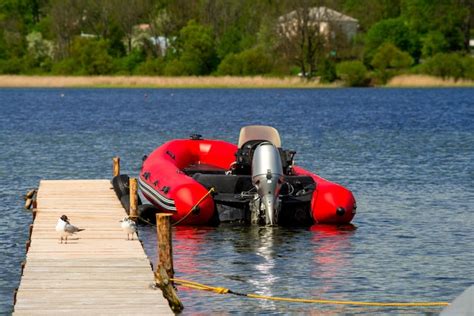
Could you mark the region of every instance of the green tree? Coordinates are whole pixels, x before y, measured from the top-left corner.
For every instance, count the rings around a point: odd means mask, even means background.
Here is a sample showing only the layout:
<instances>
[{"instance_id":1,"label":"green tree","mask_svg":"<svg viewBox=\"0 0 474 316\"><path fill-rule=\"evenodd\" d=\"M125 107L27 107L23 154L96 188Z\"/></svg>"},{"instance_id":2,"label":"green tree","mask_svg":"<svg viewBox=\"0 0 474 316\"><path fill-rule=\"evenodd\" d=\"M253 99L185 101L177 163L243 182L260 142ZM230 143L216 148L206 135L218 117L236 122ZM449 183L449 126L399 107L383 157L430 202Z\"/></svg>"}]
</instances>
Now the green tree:
<instances>
[{"instance_id":1,"label":"green tree","mask_svg":"<svg viewBox=\"0 0 474 316\"><path fill-rule=\"evenodd\" d=\"M447 49L451 51L464 49L467 50L466 46L469 39L469 35L470 11L474 9L474 5L472 4L472 0L445 0L441 1L423 0L401 0L401 13L403 18L407 23L408 27L415 33L422 35L435 30L442 33L447 42Z\"/></svg>"},{"instance_id":2,"label":"green tree","mask_svg":"<svg viewBox=\"0 0 474 316\"><path fill-rule=\"evenodd\" d=\"M242 32L234 26L228 29L220 38L217 42L217 46L216 51L217 51L217 55L220 59L224 59L228 54L232 53L236 53L240 52L241 48L240 46L240 42L242 38Z\"/></svg>"},{"instance_id":3,"label":"green tree","mask_svg":"<svg viewBox=\"0 0 474 316\"><path fill-rule=\"evenodd\" d=\"M52 41L47 40L43 39L42 34L38 32L32 32L26 36L28 47L28 53L25 57L27 58L27 62L31 68L39 68L43 70L49 70L53 56L53 49L54 49Z\"/></svg>"},{"instance_id":4,"label":"green tree","mask_svg":"<svg viewBox=\"0 0 474 316\"><path fill-rule=\"evenodd\" d=\"M165 64L162 58L149 58L144 62L138 65L135 71L135 74L142 75L152 76L155 75L163 75L164 71L164 68Z\"/></svg>"},{"instance_id":5,"label":"green tree","mask_svg":"<svg viewBox=\"0 0 474 316\"><path fill-rule=\"evenodd\" d=\"M59 59L63 59L68 57L71 49L72 42L75 36L80 33L80 28L81 14L83 10L79 5L81 4L73 0L51 0L51 7L50 11L51 19L51 32L56 35L56 57Z\"/></svg>"},{"instance_id":6,"label":"green tree","mask_svg":"<svg viewBox=\"0 0 474 316\"><path fill-rule=\"evenodd\" d=\"M368 32L366 36L365 49L364 57L366 62L370 63L378 48L384 43L389 42L393 44L403 51L407 51L412 56L417 59L420 55L420 43L417 34L411 32L407 25L405 24L404 20L400 18L390 19L383 20L373 25Z\"/></svg>"},{"instance_id":7,"label":"green tree","mask_svg":"<svg viewBox=\"0 0 474 316\"><path fill-rule=\"evenodd\" d=\"M469 57L471 56L467 56L463 58L462 63L464 72L463 77L470 80L474 80L474 58Z\"/></svg>"},{"instance_id":8,"label":"green tree","mask_svg":"<svg viewBox=\"0 0 474 316\"><path fill-rule=\"evenodd\" d=\"M92 39L76 38L73 43L71 57L79 63L80 67L80 73L88 75L102 75L111 73L113 69L113 59L108 53L108 44L106 40L100 39Z\"/></svg>"},{"instance_id":9,"label":"green tree","mask_svg":"<svg viewBox=\"0 0 474 316\"><path fill-rule=\"evenodd\" d=\"M5 74L18 74L22 73L26 71L25 66L26 66L23 59L17 57L13 57L8 60L4 60L0 59L0 73Z\"/></svg>"},{"instance_id":10,"label":"green tree","mask_svg":"<svg viewBox=\"0 0 474 316\"><path fill-rule=\"evenodd\" d=\"M343 7L347 14L354 17L358 19L361 27L362 31L366 31L370 29L371 26L380 21L384 19L393 18L397 18L400 14L400 0L345 0Z\"/></svg>"},{"instance_id":11,"label":"green tree","mask_svg":"<svg viewBox=\"0 0 474 316\"><path fill-rule=\"evenodd\" d=\"M390 43L383 43L377 50L372 60L371 64L376 71L378 76L382 83L386 83L390 77L394 76L402 69L408 68L413 64L414 60L408 53L404 52L399 49L394 45Z\"/></svg>"},{"instance_id":12,"label":"green tree","mask_svg":"<svg viewBox=\"0 0 474 316\"><path fill-rule=\"evenodd\" d=\"M27 35L33 24L33 19L31 5L31 1L23 0L0 0L0 21L1 45L0 50L4 50L3 54L7 58L22 57L27 51L26 35Z\"/></svg>"},{"instance_id":13,"label":"green tree","mask_svg":"<svg viewBox=\"0 0 474 316\"><path fill-rule=\"evenodd\" d=\"M383 70L388 69L398 69L407 68L413 64L413 58L407 53L402 51L394 45L390 43L385 43L377 49L371 64L375 69Z\"/></svg>"},{"instance_id":14,"label":"green tree","mask_svg":"<svg viewBox=\"0 0 474 316\"><path fill-rule=\"evenodd\" d=\"M8 53L8 48L5 40L4 33L2 32L0 32L0 60L6 58Z\"/></svg>"},{"instance_id":15,"label":"green tree","mask_svg":"<svg viewBox=\"0 0 474 316\"><path fill-rule=\"evenodd\" d=\"M455 80L465 77L465 68L467 65L463 60L462 56L456 53L439 53L434 56L426 61L422 66L422 71L425 73L444 78L442 79L452 78Z\"/></svg>"},{"instance_id":16,"label":"green tree","mask_svg":"<svg viewBox=\"0 0 474 316\"><path fill-rule=\"evenodd\" d=\"M133 74L138 67L146 60L146 56L143 50L139 49L133 49L128 55L123 57L119 59L115 59L115 71L121 74L125 75L129 75Z\"/></svg>"},{"instance_id":17,"label":"green tree","mask_svg":"<svg viewBox=\"0 0 474 316\"><path fill-rule=\"evenodd\" d=\"M320 81L324 83L332 82L336 80L337 78L336 66L333 60L332 60L328 58L324 58L319 62L318 67L318 74L320 77Z\"/></svg>"},{"instance_id":18,"label":"green tree","mask_svg":"<svg viewBox=\"0 0 474 316\"><path fill-rule=\"evenodd\" d=\"M448 47L448 43L443 34L439 31L431 31L426 34L422 39L423 46L422 47L422 56L425 58L430 57L438 53L445 52Z\"/></svg>"},{"instance_id":19,"label":"green tree","mask_svg":"<svg viewBox=\"0 0 474 316\"><path fill-rule=\"evenodd\" d=\"M178 61L171 61L168 71L176 75L204 75L209 74L215 69L217 62L213 34L211 28L200 24L194 21L190 21L180 32L175 47L177 51Z\"/></svg>"},{"instance_id":20,"label":"green tree","mask_svg":"<svg viewBox=\"0 0 474 316\"><path fill-rule=\"evenodd\" d=\"M294 3L299 6L294 10L282 16L278 20L278 31L280 35L280 49L283 53L283 57L291 63L299 66L304 77L312 77L316 72L316 66L320 59L325 55L325 51L328 47L327 42L328 37L322 31L322 26L327 22L329 13L328 10L314 10L312 1L299 0Z\"/></svg>"},{"instance_id":21,"label":"green tree","mask_svg":"<svg viewBox=\"0 0 474 316\"><path fill-rule=\"evenodd\" d=\"M260 48L254 48L252 49L245 50L238 54L228 54L221 63L218 68L217 73L220 75L233 75L242 76L265 74L271 71L272 67L271 58Z\"/></svg>"},{"instance_id":22,"label":"green tree","mask_svg":"<svg viewBox=\"0 0 474 316\"><path fill-rule=\"evenodd\" d=\"M230 53L225 56L225 57L221 62L218 67L217 72L218 75L226 75L237 76L242 75L242 70L243 66L240 63L240 59L234 53Z\"/></svg>"},{"instance_id":23,"label":"green tree","mask_svg":"<svg viewBox=\"0 0 474 316\"><path fill-rule=\"evenodd\" d=\"M345 85L349 86L354 87L366 86L368 84L367 75L367 70L363 63L359 61L345 61L340 63L336 67L337 75L344 81Z\"/></svg>"},{"instance_id":24,"label":"green tree","mask_svg":"<svg viewBox=\"0 0 474 316\"><path fill-rule=\"evenodd\" d=\"M82 13L82 22L83 30L87 33L91 33L97 36L105 39L109 39L111 32L111 28L117 28L117 24L114 18L113 14L115 13L116 5L121 3L115 0L75 0L82 3L81 7L85 8ZM130 7L133 7L134 3L130 3Z\"/></svg>"}]
</instances>

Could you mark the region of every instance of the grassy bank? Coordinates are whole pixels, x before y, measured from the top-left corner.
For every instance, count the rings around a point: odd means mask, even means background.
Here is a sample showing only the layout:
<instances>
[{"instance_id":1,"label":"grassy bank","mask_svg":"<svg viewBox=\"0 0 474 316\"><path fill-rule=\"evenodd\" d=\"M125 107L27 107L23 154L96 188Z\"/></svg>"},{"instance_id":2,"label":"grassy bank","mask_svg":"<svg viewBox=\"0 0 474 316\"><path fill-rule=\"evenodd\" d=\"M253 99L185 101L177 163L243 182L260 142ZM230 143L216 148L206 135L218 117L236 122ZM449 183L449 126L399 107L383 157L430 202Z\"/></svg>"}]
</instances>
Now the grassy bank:
<instances>
[{"instance_id":1,"label":"grassy bank","mask_svg":"<svg viewBox=\"0 0 474 316\"><path fill-rule=\"evenodd\" d=\"M444 79L437 77L425 75L401 75L393 78L387 83L386 87L474 87L474 81L466 80L459 80L455 81L454 79Z\"/></svg>"},{"instance_id":2,"label":"grassy bank","mask_svg":"<svg viewBox=\"0 0 474 316\"><path fill-rule=\"evenodd\" d=\"M329 88L342 87L342 83L322 84L317 81L307 81L297 77L287 77L283 78L258 76L254 77L233 77L229 76L219 77L206 76L202 77L163 77L129 76L34 76L12 75L0 75L0 87L95 87L138 88ZM443 79L437 77L422 75L402 75L393 78L387 83L386 87L474 87L474 81L464 80Z\"/></svg>"},{"instance_id":3,"label":"grassy bank","mask_svg":"<svg viewBox=\"0 0 474 316\"><path fill-rule=\"evenodd\" d=\"M162 88L312 88L335 87L340 86L336 84L321 84L315 81L308 82L297 77L275 78L263 77L259 76L253 77L214 77L210 76L202 77L157 77L135 76L20 76L0 76L0 87L119 87L130 88L139 87Z\"/></svg>"}]
</instances>

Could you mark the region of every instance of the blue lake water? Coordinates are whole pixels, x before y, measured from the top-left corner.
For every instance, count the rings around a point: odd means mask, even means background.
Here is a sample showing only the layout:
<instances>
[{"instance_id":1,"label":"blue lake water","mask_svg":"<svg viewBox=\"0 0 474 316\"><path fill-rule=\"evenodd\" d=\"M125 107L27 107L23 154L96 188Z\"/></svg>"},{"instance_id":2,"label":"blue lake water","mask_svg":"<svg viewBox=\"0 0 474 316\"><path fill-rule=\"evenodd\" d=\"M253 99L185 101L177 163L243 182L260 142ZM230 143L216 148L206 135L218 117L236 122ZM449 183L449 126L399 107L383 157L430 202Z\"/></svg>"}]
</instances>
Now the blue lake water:
<instances>
[{"instance_id":1,"label":"blue lake water","mask_svg":"<svg viewBox=\"0 0 474 316\"><path fill-rule=\"evenodd\" d=\"M111 157L118 155L122 160L122 172L137 176L142 157L167 140L188 137L192 132L237 143L240 126L255 124L272 125L280 131L283 147L296 150L296 163L330 180L343 184L352 190L358 202L358 213L353 222L357 229L349 231L315 226L308 229L299 229L222 226L215 228L179 228L174 230L175 276L212 285L227 287L239 292L289 297L368 301L450 301L474 282L474 89L335 89L331 90L241 89L0 89L0 313L9 314L12 309L13 292L20 282L20 263L25 257L25 246L32 215L23 209L22 195L30 188L37 187L40 179L111 178ZM220 295L179 288L186 314L233 313L286 313L413 314L422 315L439 312L441 308L416 308L404 309L333 306L275 302ZM141 238L150 257L155 260L155 233L153 227L142 227Z\"/></svg>"}]
</instances>

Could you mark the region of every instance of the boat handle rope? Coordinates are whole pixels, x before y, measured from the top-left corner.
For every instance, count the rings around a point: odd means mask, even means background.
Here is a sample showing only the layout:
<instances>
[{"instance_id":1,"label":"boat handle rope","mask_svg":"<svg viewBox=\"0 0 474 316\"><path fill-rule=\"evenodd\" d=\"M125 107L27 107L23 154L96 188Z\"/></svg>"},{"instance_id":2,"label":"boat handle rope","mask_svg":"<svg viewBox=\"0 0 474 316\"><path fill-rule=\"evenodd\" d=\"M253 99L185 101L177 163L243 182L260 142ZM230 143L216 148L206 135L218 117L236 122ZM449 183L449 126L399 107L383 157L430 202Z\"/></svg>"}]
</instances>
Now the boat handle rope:
<instances>
[{"instance_id":1,"label":"boat handle rope","mask_svg":"<svg viewBox=\"0 0 474 316\"><path fill-rule=\"evenodd\" d=\"M390 307L423 307L444 306L448 306L449 302L375 302L353 301L318 299L287 298L283 297L267 296L249 293L239 293L223 287L215 287L187 280L176 278L169 279L177 285L193 289L213 292L219 294L231 294L250 298L289 302L306 303L311 303L333 305L342 305L365 306Z\"/></svg>"},{"instance_id":2,"label":"boat handle rope","mask_svg":"<svg viewBox=\"0 0 474 316\"><path fill-rule=\"evenodd\" d=\"M207 193L192 207L188 213L179 220L172 224L172 226L176 226L177 225L183 221L193 212L197 209L204 199L214 192L215 192L215 188L213 187L211 187Z\"/></svg>"},{"instance_id":3,"label":"boat handle rope","mask_svg":"<svg viewBox=\"0 0 474 316\"><path fill-rule=\"evenodd\" d=\"M186 219L192 212L196 210L196 209L202 202L206 197L214 192L215 192L215 188L213 186L198 202L194 205L186 215L176 222L172 224L172 226L176 226L177 225ZM156 227L157 226L145 218L138 216L139 219L144 222L154 227Z\"/></svg>"}]
</instances>

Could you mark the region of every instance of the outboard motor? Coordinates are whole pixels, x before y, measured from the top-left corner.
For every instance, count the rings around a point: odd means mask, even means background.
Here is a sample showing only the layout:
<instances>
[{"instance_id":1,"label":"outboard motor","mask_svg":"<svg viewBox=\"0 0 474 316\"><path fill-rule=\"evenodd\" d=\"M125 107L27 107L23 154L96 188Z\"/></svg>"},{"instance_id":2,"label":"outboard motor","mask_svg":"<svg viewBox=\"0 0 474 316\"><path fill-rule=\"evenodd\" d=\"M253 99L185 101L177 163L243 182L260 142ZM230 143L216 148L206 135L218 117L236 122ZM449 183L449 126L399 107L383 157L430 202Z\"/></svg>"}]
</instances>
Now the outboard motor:
<instances>
[{"instance_id":1,"label":"outboard motor","mask_svg":"<svg viewBox=\"0 0 474 316\"><path fill-rule=\"evenodd\" d=\"M279 151L271 142L263 142L258 145L253 154L251 174L252 172L252 184L256 187L258 195L260 199L260 204L263 208L265 212L265 224L271 226L276 225L278 220L279 196L280 189L283 182L283 170Z\"/></svg>"}]
</instances>

